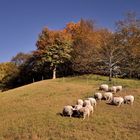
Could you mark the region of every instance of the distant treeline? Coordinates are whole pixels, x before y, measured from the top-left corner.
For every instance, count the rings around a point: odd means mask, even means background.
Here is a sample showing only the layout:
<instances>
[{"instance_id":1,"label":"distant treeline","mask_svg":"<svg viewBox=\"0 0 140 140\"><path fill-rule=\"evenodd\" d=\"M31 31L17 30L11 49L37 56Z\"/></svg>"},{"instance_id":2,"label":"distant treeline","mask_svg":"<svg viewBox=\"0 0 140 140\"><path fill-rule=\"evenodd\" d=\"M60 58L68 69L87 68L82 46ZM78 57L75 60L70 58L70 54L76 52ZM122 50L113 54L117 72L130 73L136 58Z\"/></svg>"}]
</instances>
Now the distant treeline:
<instances>
[{"instance_id":1,"label":"distant treeline","mask_svg":"<svg viewBox=\"0 0 140 140\"><path fill-rule=\"evenodd\" d=\"M88 20L82 19L77 23L69 22L64 29L60 30L51 30L46 27L42 31L39 35L36 45L37 49L28 54L23 53L19 53L11 59L11 62L3 63L0 64L0 85L5 89L13 88L33 82L45 79L60 77L71 75L92 74L108 75L110 82L112 77L131 78L136 78L140 79L140 19L138 19L134 13L128 13L124 19L117 22L116 24L116 28L114 32L107 30L109 29L101 28L97 27L92 20Z\"/></svg>"}]
</instances>

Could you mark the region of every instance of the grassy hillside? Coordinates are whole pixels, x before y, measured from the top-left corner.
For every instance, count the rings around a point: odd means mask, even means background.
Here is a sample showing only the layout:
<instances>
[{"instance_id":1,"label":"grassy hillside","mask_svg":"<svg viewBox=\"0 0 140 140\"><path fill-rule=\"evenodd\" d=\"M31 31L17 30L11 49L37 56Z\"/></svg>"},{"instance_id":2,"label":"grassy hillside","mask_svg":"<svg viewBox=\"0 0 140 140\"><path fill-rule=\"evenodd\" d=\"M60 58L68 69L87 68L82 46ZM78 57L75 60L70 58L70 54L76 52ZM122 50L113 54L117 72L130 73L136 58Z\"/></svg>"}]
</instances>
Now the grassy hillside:
<instances>
[{"instance_id":1,"label":"grassy hillside","mask_svg":"<svg viewBox=\"0 0 140 140\"><path fill-rule=\"evenodd\" d=\"M114 79L112 83L108 83L107 80L109 78L99 76L89 75L84 76L68 78L63 78L55 80L46 80L38 82L12 90L7 91L0 94L0 140L140 140L140 131L140 81L136 80L132 80ZM75 118L63 117L58 114L62 111L64 105L74 105L77 99L80 98L84 99L85 98L93 95L97 91L99 86L101 83L116 84L123 85L124 88L122 92L116 94L123 96L129 94L135 95L135 101L133 106L128 105L124 105L119 108L115 106L106 104L105 101L98 102L98 104L93 116L91 116L83 121L82 118Z\"/></svg>"}]
</instances>

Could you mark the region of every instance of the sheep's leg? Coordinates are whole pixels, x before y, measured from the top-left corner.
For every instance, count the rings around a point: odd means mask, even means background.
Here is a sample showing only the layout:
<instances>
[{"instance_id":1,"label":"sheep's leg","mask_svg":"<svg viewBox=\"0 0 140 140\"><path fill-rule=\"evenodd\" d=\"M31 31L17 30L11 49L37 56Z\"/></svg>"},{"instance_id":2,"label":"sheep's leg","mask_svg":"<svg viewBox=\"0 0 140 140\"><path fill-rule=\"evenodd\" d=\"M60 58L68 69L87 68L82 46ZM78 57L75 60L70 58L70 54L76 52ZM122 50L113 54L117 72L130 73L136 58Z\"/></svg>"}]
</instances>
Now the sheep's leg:
<instances>
[{"instance_id":1,"label":"sheep's leg","mask_svg":"<svg viewBox=\"0 0 140 140\"><path fill-rule=\"evenodd\" d=\"M111 97L109 97L108 100L109 104L111 101Z\"/></svg>"},{"instance_id":2,"label":"sheep's leg","mask_svg":"<svg viewBox=\"0 0 140 140\"><path fill-rule=\"evenodd\" d=\"M91 115L93 115L93 110L90 111Z\"/></svg>"},{"instance_id":3,"label":"sheep's leg","mask_svg":"<svg viewBox=\"0 0 140 140\"><path fill-rule=\"evenodd\" d=\"M92 116L94 111L95 110L92 110Z\"/></svg>"},{"instance_id":4,"label":"sheep's leg","mask_svg":"<svg viewBox=\"0 0 140 140\"><path fill-rule=\"evenodd\" d=\"M88 119L90 115L90 110L87 115L88 115Z\"/></svg>"},{"instance_id":5,"label":"sheep's leg","mask_svg":"<svg viewBox=\"0 0 140 140\"><path fill-rule=\"evenodd\" d=\"M121 103L122 102L119 102L118 107L120 107Z\"/></svg>"},{"instance_id":6,"label":"sheep's leg","mask_svg":"<svg viewBox=\"0 0 140 140\"><path fill-rule=\"evenodd\" d=\"M83 117L83 121L85 119L86 115L84 113Z\"/></svg>"}]
</instances>

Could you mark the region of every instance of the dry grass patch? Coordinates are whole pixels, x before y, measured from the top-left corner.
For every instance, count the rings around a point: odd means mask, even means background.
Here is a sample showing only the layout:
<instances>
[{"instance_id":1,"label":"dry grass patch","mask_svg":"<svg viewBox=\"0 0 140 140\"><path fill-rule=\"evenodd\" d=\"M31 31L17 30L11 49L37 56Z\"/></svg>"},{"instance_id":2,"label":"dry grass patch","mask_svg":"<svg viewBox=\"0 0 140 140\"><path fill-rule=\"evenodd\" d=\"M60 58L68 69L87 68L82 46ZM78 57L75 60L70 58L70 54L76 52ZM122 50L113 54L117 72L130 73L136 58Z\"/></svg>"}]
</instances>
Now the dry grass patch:
<instances>
[{"instance_id":1,"label":"dry grass patch","mask_svg":"<svg viewBox=\"0 0 140 140\"><path fill-rule=\"evenodd\" d=\"M116 94L123 96L129 94L135 95L135 101L133 106L128 105L124 105L119 108L113 105L109 105L104 101L99 102L93 116L90 116L90 118L83 121L81 118L75 118L63 117L58 114L62 111L64 105L74 105L79 97L83 99L87 97L92 96L97 89L98 85L105 82L105 78L94 76L90 75L90 76L77 77L53 80L46 80L5 92L0 94L0 140L72 140L123 140L121 139L130 140L139 140L140 128L140 114L139 110L140 106L140 85L138 89L140 82L135 80L136 88L132 81L123 80L118 79L123 85L127 85L123 91Z\"/></svg>"}]
</instances>

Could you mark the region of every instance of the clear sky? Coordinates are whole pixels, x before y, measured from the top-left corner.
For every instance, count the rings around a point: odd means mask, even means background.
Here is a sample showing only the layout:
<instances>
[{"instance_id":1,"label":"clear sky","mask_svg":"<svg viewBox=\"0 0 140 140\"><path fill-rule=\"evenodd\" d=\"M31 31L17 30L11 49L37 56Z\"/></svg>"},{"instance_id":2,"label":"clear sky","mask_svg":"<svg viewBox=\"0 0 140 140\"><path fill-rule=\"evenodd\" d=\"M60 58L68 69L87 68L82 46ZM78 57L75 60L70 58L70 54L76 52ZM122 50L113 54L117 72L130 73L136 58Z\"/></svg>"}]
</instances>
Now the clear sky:
<instances>
[{"instance_id":1,"label":"clear sky","mask_svg":"<svg viewBox=\"0 0 140 140\"><path fill-rule=\"evenodd\" d=\"M6 62L11 60L12 56L14 56L19 52L23 52L27 53L36 49L35 44L39 34L46 25L50 29L60 29L64 28L67 23L72 21L77 22L82 18L87 19L91 19L95 20L97 25L101 27L105 27L113 30L116 21L123 18L126 12L131 11L135 11L139 17L140 13L140 0L0 0L0 62Z\"/></svg>"}]
</instances>

